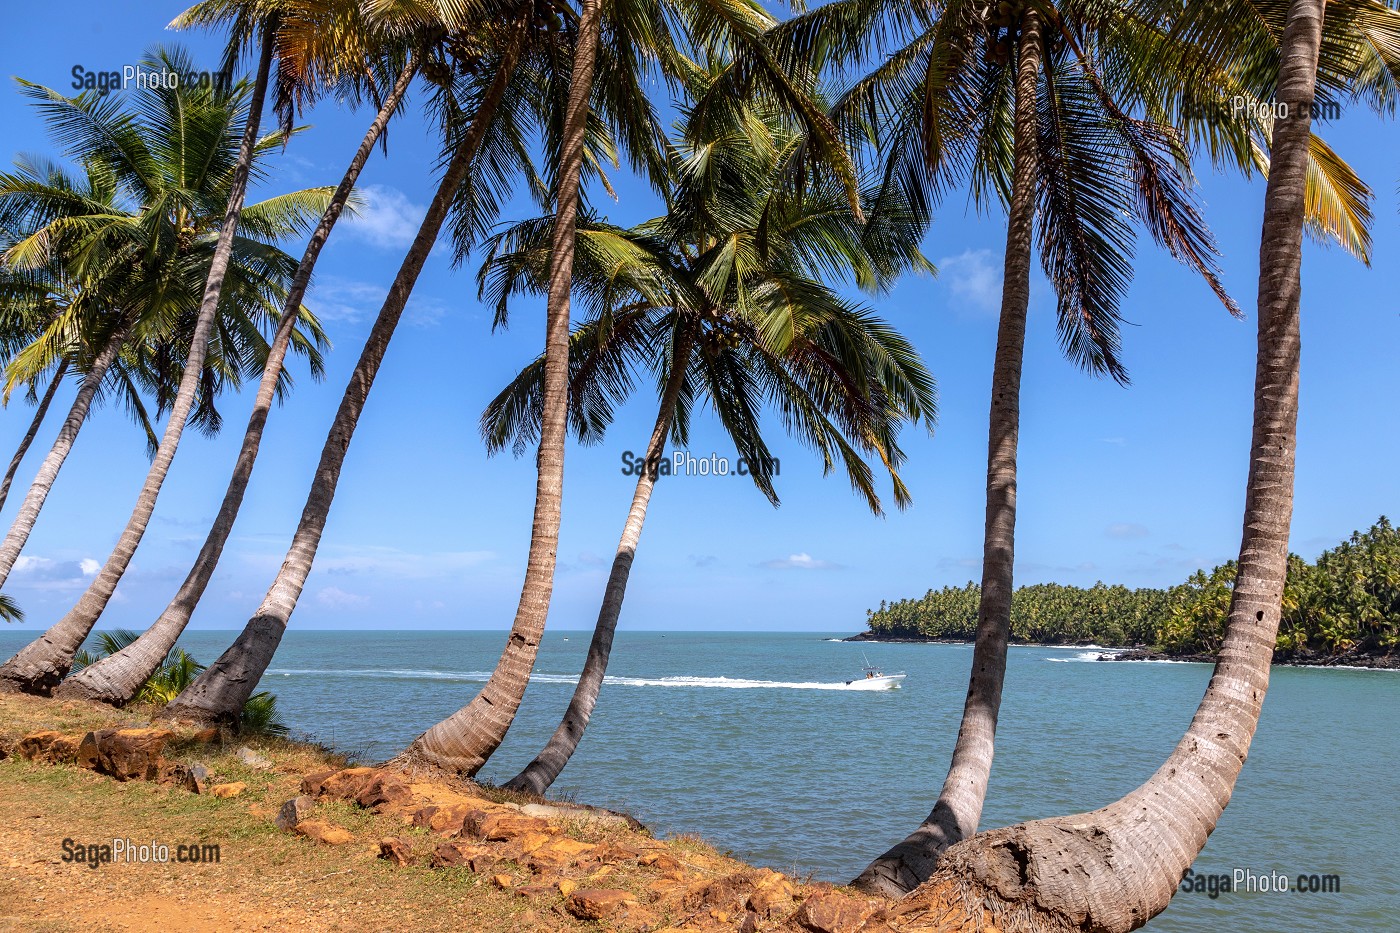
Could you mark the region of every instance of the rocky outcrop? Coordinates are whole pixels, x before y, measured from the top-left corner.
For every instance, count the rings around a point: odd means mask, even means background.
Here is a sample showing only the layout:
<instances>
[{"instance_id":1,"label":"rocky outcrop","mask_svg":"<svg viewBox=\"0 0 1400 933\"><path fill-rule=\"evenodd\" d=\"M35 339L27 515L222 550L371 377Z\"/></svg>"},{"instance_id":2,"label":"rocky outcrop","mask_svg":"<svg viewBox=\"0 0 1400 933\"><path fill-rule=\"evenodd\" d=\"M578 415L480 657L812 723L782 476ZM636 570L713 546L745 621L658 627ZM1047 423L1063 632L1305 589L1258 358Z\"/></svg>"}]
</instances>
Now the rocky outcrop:
<instances>
[{"instance_id":1,"label":"rocky outcrop","mask_svg":"<svg viewBox=\"0 0 1400 933\"><path fill-rule=\"evenodd\" d=\"M77 751L76 763L80 767L113 777L119 781L139 780L152 781L158 780L162 773L163 758L161 753L174 734L171 730L154 728L99 729L84 736Z\"/></svg>"},{"instance_id":2,"label":"rocky outcrop","mask_svg":"<svg viewBox=\"0 0 1400 933\"><path fill-rule=\"evenodd\" d=\"M55 731L46 730L29 734L21 739L15 749L16 756L22 759L51 764L72 764L75 760L81 740Z\"/></svg>"}]
</instances>

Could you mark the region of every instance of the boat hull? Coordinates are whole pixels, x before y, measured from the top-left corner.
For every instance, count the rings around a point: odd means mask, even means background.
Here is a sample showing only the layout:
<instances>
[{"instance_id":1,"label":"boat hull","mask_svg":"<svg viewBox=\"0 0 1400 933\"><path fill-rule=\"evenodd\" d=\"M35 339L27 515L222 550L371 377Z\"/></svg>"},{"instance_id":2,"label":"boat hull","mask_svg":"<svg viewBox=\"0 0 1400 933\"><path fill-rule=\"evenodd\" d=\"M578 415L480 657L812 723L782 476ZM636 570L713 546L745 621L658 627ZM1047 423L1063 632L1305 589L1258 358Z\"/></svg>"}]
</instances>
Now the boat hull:
<instances>
[{"instance_id":1,"label":"boat hull","mask_svg":"<svg viewBox=\"0 0 1400 933\"><path fill-rule=\"evenodd\" d=\"M889 675L881 675L876 677L862 678L845 682L846 686L853 689L874 690L898 689L905 678L904 673Z\"/></svg>"}]
</instances>

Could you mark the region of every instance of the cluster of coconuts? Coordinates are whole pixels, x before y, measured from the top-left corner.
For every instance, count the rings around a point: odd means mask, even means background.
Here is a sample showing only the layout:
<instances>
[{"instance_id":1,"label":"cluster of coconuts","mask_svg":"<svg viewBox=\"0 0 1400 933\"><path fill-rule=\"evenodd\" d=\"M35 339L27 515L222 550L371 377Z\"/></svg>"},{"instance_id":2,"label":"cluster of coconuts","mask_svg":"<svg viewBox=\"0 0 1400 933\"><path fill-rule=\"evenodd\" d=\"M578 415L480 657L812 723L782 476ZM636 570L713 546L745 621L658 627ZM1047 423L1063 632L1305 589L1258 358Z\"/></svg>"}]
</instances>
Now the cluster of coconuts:
<instances>
[{"instance_id":1,"label":"cluster of coconuts","mask_svg":"<svg viewBox=\"0 0 1400 933\"><path fill-rule=\"evenodd\" d=\"M1026 4L1021 0L1001 0L982 7L976 12L988 31L986 50L988 57L998 65L1005 65L1011 62L1018 37L1021 21L1026 9Z\"/></svg>"}]
</instances>

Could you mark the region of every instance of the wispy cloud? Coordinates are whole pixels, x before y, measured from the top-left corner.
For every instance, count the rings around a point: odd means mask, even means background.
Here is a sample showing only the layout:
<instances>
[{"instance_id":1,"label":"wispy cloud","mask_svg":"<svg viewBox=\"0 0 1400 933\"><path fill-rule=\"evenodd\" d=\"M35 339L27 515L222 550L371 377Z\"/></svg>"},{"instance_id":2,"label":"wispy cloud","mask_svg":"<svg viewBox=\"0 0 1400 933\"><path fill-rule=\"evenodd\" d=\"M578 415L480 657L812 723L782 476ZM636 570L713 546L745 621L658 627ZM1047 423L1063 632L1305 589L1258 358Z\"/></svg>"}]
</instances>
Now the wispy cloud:
<instances>
[{"instance_id":1,"label":"wispy cloud","mask_svg":"<svg viewBox=\"0 0 1400 933\"><path fill-rule=\"evenodd\" d=\"M421 580L453 577L470 568L476 567L496 557L494 550L416 553L390 547L369 545L343 545L329 549L317 558L317 569L332 575L350 575L371 574L396 578Z\"/></svg>"},{"instance_id":2,"label":"wispy cloud","mask_svg":"<svg viewBox=\"0 0 1400 933\"><path fill-rule=\"evenodd\" d=\"M328 276L318 280L305 303L324 322L358 323L369 320L377 315L387 294L385 285ZM449 305L435 298L417 293L410 297L403 319L410 324L423 327L435 325L450 311Z\"/></svg>"},{"instance_id":3,"label":"wispy cloud","mask_svg":"<svg viewBox=\"0 0 1400 933\"><path fill-rule=\"evenodd\" d=\"M768 569L795 569L808 570L839 569L840 565L828 561L815 558L807 553L803 552L790 555L785 558L772 559L763 562L759 565Z\"/></svg>"},{"instance_id":4,"label":"wispy cloud","mask_svg":"<svg viewBox=\"0 0 1400 933\"><path fill-rule=\"evenodd\" d=\"M1142 524L1129 522L1118 522L1106 526L1105 533L1108 537L1116 539L1136 539L1148 537L1150 533L1149 529Z\"/></svg>"},{"instance_id":5,"label":"wispy cloud","mask_svg":"<svg viewBox=\"0 0 1400 933\"><path fill-rule=\"evenodd\" d=\"M20 555L14 565L11 579L16 586L37 590L68 590L85 587L100 570L102 565L97 560L90 558L75 560L57 560L40 556Z\"/></svg>"},{"instance_id":6,"label":"wispy cloud","mask_svg":"<svg viewBox=\"0 0 1400 933\"><path fill-rule=\"evenodd\" d=\"M945 257L938 261L939 278L965 306L980 312L995 312L999 307L1001 299L1001 275L991 251L987 249L967 250L955 256Z\"/></svg>"},{"instance_id":7,"label":"wispy cloud","mask_svg":"<svg viewBox=\"0 0 1400 933\"><path fill-rule=\"evenodd\" d=\"M348 609L361 608L367 605L370 600L367 596L350 592L336 587L324 587L317 592L316 597L318 603L329 608L338 609Z\"/></svg>"},{"instance_id":8,"label":"wispy cloud","mask_svg":"<svg viewBox=\"0 0 1400 933\"><path fill-rule=\"evenodd\" d=\"M356 189L361 202L353 216L347 215L343 223L351 234L379 248L388 249L403 249L411 244L426 210L426 206L414 203L401 191L393 187L381 185L369 185Z\"/></svg>"}]
</instances>

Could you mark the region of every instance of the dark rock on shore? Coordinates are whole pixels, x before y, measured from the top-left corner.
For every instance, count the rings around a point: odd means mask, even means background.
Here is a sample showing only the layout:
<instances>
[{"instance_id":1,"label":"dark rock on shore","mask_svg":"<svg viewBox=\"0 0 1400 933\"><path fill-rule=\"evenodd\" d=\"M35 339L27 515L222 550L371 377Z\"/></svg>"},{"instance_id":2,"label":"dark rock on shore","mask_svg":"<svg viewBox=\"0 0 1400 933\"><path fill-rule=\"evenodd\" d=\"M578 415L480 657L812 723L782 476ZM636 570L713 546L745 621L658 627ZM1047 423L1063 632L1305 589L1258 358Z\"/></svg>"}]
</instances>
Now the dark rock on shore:
<instances>
[{"instance_id":1,"label":"dark rock on shore","mask_svg":"<svg viewBox=\"0 0 1400 933\"><path fill-rule=\"evenodd\" d=\"M1277 652L1274 659L1275 666L1362 668L1392 670L1400 670L1400 655L1370 655L1359 652L1345 652L1334 656L1315 652L1300 651L1296 652ZM1173 654L1148 650L1135 649L1101 654L1098 660L1105 661L1166 661L1215 664L1216 655L1199 653L1189 654Z\"/></svg>"}]
</instances>

